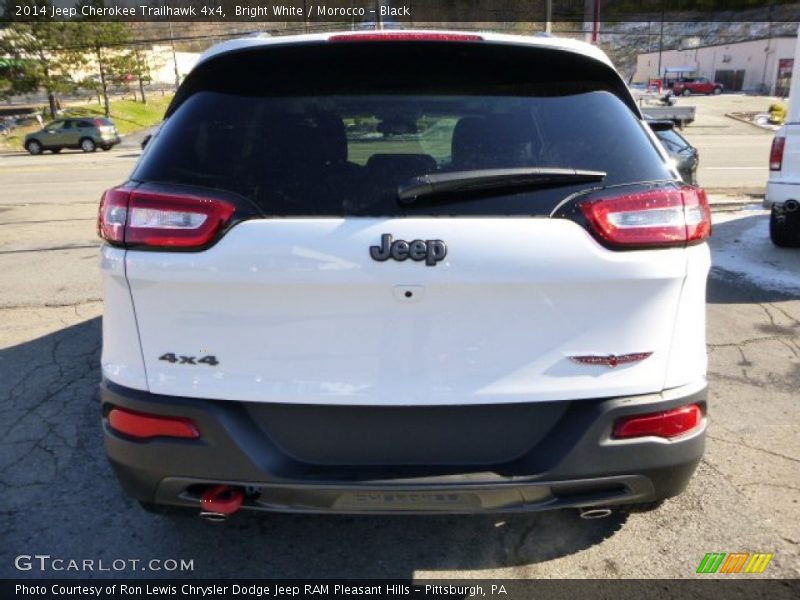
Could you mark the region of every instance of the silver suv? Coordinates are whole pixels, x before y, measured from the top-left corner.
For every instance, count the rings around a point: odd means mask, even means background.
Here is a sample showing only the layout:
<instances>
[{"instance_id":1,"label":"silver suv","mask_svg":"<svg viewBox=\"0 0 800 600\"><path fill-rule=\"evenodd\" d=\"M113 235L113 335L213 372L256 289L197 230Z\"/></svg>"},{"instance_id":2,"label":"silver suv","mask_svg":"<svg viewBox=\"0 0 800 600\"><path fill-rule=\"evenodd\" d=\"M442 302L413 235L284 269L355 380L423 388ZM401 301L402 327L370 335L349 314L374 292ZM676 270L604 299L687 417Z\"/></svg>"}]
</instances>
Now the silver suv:
<instances>
[{"instance_id":1,"label":"silver suv","mask_svg":"<svg viewBox=\"0 0 800 600\"><path fill-rule=\"evenodd\" d=\"M94 152L98 147L106 152L121 141L117 128L109 118L86 118L70 118L53 121L40 130L26 135L24 142L25 149L31 154L36 155L41 154L45 149L57 154L64 148L80 149L85 152Z\"/></svg>"}]
</instances>

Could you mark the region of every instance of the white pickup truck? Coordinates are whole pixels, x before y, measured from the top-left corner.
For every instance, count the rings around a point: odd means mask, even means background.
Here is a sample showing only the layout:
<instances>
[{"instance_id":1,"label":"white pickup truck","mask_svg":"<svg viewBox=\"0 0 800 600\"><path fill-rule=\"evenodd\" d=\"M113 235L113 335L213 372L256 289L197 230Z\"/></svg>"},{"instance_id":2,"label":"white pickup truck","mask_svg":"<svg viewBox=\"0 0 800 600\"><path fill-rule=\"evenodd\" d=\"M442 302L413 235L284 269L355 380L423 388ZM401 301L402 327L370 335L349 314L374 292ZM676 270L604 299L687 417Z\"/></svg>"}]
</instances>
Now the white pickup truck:
<instances>
[{"instance_id":1,"label":"white pickup truck","mask_svg":"<svg viewBox=\"0 0 800 600\"><path fill-rule=\"evenodd\" d=\"M769 162L770 173L764 205L771 209L770 228L770 236L774 244L781 247L800 247L800 100L800 76L792 78L790 91L788 116L784 125L776 132L771 148ZM795 64L800 64L800 45L798 45L795 57Z\"/></svg>"}]
</instances>

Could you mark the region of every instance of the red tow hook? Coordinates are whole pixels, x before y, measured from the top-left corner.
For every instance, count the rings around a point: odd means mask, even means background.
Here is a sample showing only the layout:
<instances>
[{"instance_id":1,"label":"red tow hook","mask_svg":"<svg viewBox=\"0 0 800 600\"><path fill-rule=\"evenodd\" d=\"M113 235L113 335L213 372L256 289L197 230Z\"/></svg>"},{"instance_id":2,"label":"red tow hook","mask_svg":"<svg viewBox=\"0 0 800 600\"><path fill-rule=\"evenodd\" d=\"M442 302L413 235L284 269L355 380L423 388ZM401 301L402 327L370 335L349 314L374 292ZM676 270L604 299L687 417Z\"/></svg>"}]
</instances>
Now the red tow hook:
<instances>
[{"instance_id":1,"label":"red tow hook","mask_svg":"<svg viewBox=\"0 0 800 600\"><path fill-rule=\"evenodd\" d=\"M226 519L240 509L244 499L244 495L242 490L225 484L220 484L209 488L204 491L201 497L201 512L200 516L215 521L221 521Z\"/></svg>"}]
</instances>

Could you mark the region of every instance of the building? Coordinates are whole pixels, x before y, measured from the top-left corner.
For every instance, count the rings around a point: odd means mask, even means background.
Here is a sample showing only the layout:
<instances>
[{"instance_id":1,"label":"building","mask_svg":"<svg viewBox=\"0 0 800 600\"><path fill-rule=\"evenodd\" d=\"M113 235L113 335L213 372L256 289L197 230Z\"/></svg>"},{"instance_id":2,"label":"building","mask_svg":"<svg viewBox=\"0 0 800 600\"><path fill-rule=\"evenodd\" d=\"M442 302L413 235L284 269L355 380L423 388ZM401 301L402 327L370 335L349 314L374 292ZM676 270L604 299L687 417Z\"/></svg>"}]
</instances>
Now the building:
<instances>
[{"instance_id":1,"label":"building","mask_svg":"<svg viewBox=\"0 0 800 600\"><path fill-rule=\"evenodd\" d=\"M666 74L705 77L722 83L727 91L743 91L782 96L787 95L791 78L797 36L781 36L741 42L690 47L662 51L659 68L659 51L638 54L634 82L645 83L652 78L662 77Z\"/></svg>"},{"instance_id":2,"label":"building","mask_svg":"<svg viewBox=\"0 0 800 600\"><path fill-rule=\"evenodd\" d=\"M200 52L173 52L170 45L154 45L142 49L144 61L147 66L147 74L149 78L149 83L163 85L175 85L176 80L181 81L191 70L200 57ZM98 80L99 76L98 67L93 55L88 54L86 64L69 73L75 82L90 78Z\"/></svg>"},{"instance_id":3,"label":"building","mask_svg":"<svg viewBox=\"0 0 800 600\"><path fill-rule=\"evenodd\" d=\"M201 54L197 52L173 52L169 45L154 45L146 51L146 56L151 82L155 84L174 84L176 79L176 70L179 82L183 79L195 65Z\"/></svg>"}]
</instances>

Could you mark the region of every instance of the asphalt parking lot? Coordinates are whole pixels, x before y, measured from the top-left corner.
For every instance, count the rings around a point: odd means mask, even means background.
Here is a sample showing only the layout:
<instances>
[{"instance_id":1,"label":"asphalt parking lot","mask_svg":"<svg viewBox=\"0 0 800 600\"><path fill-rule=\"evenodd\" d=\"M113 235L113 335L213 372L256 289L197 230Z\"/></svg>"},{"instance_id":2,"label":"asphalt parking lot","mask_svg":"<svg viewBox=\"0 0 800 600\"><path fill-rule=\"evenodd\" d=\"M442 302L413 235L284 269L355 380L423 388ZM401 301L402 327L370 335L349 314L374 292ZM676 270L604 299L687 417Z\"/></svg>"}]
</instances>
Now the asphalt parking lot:
<instances>
[{"instance_id":1,"label":"asphalt parking lot","mask_svg":"<svg viewBox=\"0 0 800 600\"><path fill-rule=\"evenodd\" d=\"M731 94L719 96L701 96L679 97L678 106L696 106L696 121L684 129L683 134L700 152L700 163L697 180L707 189L718 194L743 193L762 194L768 177L769 152L774 132L726 117L726 113L750 112L766 112L768 106L777 100L768 97Z\"/></svg>"},{"instance_id":2,"label":"asphalt parking lot","mask_svg":"<svg viewBox=\"0 0 800 600\"><path fill-rule=\"evenodd\" d=\"M800 576L800 435L800 252L773 248L767 238L766 213L754 208L717 214L712 246L714 265L708 291L708 333L711 424L706 455L686 492L652 513L590 521L580 520L574 511L508 516L363 517L243 514L220 526L188 516L168 518L147 514L121 492L103 455L97 397L102 308L94 218L101 191L125 179L139 151L136 137L108 153L29 156L18 154L0 156L0 423L0 487L2 491L0 565L1 577L116 576L266 577L535 578L568 577L593 578L691 577L707 552L767 552L775 555L762 577ZM687 129L687 136L701 148L704 166L756 166L765 164L771 135L737 122L731 125L710 105L708 118ZM125 570L112 572L16 571L13 560L20 554L44 554L66 559L193 560L191 572ZM709 186L736 194L765 181L767 172L735 169ZM736 159L718 156L727 135L733 135L724 149Z\"/></svg>"}]
</instances>

